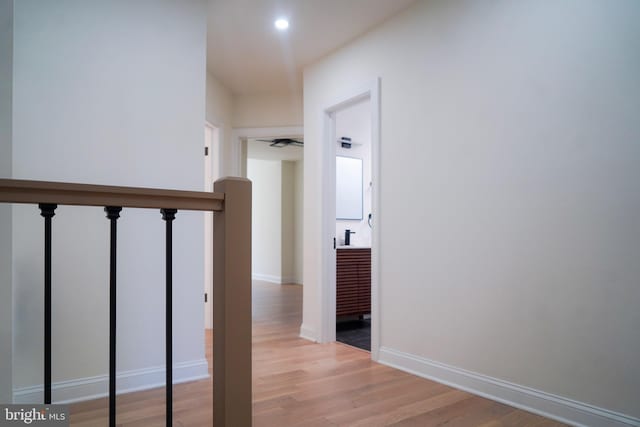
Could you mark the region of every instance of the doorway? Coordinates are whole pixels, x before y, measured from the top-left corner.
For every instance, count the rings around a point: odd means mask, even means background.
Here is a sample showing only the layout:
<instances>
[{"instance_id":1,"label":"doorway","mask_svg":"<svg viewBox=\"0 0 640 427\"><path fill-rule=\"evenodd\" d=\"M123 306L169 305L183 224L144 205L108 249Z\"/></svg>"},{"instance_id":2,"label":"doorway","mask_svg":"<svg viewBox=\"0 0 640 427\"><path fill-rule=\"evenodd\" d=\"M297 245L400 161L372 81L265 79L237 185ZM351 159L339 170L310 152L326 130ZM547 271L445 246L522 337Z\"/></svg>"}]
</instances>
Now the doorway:
<instances>
[{"instance_id":1,"label":"doorway","mask_svg":"<svg viewBox=\"0 0 640 427\"><path fill-rule=\"evenodd\" d=\"M247 176L252 182L252 275L254 280L280 285L289 284L302 284L302 225L303 177L303 155L302 138L299 134L285 137L246 138L247 156L246 164Z\"/></svg>"},{"instance_id":2,"label":"doorway","mask_svg":"<svg viewBox=\"0 0 640 427\"><path fill-rule=\"evenodd\" d=\"M371 107L370 96L337 110L334 114L336 140L336 210L335 214L336 222L336 341L368 351L371 349L371 263L372 203L371 128Z\"/></svg>"},{"instance_id":3,"label":"doorway","mask_svg":"<svg viewBox=\"0 0 640 427\"><path fill-rule=\"evenodd\" d=\"M371 211L370 269L371 278L370 337L371 357L374 361L378 359L380 337L379 315L379 263L381 248L379 220L380 210L380 80L376 79L365 84L351 89L323 109L324 124L322 146L322 167L324 184L322 195L322 278L320 283L321 303L320 342L336 342L336 298L337 294L336 279L337 248L338 244L336 213L336 157L338 153L338 143L342 136L337 134L336 119L340 111L368 100L367 114L370 118L370 153L371 175L370 183ZM368 228L369 216L366 211L363 216Z\"/></svg>"}]
</instances>

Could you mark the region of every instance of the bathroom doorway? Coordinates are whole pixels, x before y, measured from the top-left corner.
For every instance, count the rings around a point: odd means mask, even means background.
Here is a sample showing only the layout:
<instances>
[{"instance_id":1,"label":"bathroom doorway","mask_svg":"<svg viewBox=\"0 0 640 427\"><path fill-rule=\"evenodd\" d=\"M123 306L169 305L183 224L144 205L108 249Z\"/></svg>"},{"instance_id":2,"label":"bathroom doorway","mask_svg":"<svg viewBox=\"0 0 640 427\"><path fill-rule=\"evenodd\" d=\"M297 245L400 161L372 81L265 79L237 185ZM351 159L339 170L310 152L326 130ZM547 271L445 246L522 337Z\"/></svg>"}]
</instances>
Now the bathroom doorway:
<instances>
[{"instance_id":1,"label":"bathroom doorway","mask_svg":"<svg viewBox=\"0 0 640 427\"><path fill-rule=\"evenodd\" d=\"M336 341L368 351L371 351L371 264L372 206L371 121L371 104L370 97L366 97L335 112L336 156L335 180L336 184L336 295Z\"/></svg>"},{"instance_id":2,"label":"bathroom doorway","mask_svg":"<svg viewBox=\"0 0 640 427\"><path fill-rule=\"evenodd\" d=\"M371 179L366 181L363 176L363 183L369 184L371 198L370 267L371 282L370 289L370 348L372 360L378 360L380 342L379 331L379 261L381 245L379 221L380 203L379 193L380 185L380 78L359 84L347 89L332 102L325 104L323 111L323 128L321 150L321 165L323 185L322 191L321 272L320 301L320 329L317 340L321 342L331 342L336 341L337 308L336 307L337 247L339 243L336 203L336 174L338 143L342 148L342 135L336 133L336 118L342 110L368 100L367 114L370 118L370 153ZM364 220L368 228L369 218L363 204L363 216L360 221Z\"/></svg>"}]
</instances>

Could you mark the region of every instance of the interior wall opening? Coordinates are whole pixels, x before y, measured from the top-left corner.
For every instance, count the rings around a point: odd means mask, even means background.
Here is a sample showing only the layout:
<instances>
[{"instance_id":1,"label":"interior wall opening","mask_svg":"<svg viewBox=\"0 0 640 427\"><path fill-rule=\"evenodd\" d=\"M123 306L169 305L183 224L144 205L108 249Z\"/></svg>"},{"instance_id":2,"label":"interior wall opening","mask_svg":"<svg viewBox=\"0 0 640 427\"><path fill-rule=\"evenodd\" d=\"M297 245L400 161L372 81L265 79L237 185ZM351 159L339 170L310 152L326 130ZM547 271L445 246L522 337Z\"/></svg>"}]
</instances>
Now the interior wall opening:
<instances>
[{"instance_id":1,"label":"interior wall opening","mask_svg":"<svg viewBox=\"0 0 640 427\"><path fill-rule=\"evenodd\" d=\"M373 216L372 211L371 117L371 103L368 97L334 112L336 159L336 224L336 341L368 351L371 349L371 249Z\"/></svg>"},{"instance_id":2,"label":"interior wall opening","mask_svg":"<svg viewBox=\"0 0 640 427\"><path fill-rule=\"evenodd\" d=\"M292 136L287 138L250 138L246 140L247 159L246 163L247 177L253 182L252 259L253 279L276 284L302 284L302 213L303 191L303 150L301 145L291 141L302 141L301 137Z\"/></svg>"}]
</instances>

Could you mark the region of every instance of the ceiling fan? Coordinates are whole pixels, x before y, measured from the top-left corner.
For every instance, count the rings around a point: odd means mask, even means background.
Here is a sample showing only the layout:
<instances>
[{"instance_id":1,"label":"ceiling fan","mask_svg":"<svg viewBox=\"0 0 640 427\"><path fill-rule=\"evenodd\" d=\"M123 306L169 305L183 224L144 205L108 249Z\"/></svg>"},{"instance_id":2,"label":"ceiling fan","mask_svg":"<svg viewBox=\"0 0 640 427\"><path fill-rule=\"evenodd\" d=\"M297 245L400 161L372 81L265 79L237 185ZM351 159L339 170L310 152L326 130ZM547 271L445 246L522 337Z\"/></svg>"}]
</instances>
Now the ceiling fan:
<instances>
[{"instance_id":1,"label":"ceiling fan","mask_svg":"<svg viewBox=\"0 0 640 427\"><path fill-rule=\"evenodd\" d=\"M271 147L281 148L286 147L292 145L292 146L303 147L304 145L304 141L290 138L276 138L270 140L260 139L257 141L269 142Z\"/></svg>"}]
</instances>

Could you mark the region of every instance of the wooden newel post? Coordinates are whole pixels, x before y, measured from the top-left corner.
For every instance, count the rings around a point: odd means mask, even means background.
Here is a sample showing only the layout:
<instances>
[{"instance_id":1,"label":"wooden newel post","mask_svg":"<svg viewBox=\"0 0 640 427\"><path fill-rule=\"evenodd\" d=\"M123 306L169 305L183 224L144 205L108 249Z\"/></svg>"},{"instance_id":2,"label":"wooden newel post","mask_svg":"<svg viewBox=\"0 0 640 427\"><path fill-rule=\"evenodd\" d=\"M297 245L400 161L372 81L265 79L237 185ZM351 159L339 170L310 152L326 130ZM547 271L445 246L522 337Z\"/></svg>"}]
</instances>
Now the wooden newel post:
<instances>
[{"instance_id":1,"label":"wooden newel post","mask_svg":"<svg viewBox=\"0 0 640 427\"><path fill-rule=\"evenodd\" d=\"M243 178L226 177L215 182L213 191L225 194L224 207L223 211L214 213L213 287L213 345L214 423L216 427L252 426L252 373L251 340L252 333L251 310L251 182Z\"/></svg>"}]
</instances>

